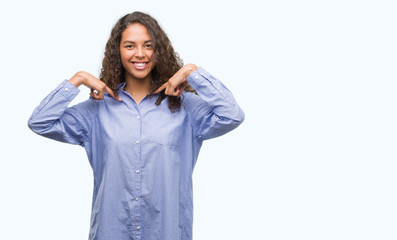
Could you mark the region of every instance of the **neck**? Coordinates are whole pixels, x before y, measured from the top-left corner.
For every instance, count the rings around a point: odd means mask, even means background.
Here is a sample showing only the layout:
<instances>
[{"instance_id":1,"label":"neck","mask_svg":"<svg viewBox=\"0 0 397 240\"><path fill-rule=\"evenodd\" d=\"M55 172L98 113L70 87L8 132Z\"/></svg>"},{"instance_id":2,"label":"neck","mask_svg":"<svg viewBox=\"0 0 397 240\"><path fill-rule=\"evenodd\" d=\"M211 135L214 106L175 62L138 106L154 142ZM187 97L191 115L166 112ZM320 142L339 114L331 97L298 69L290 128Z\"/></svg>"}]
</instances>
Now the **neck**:
<instances>
[{"instance_id":1,"label":"neck","mask_svg":"<svg viewBox=\"0 0 397 240\"><path fill-rule=\"evenodd\" d=\"M152 76L150 75L143 79L136 79L129 75L126 75L125 79L126 83L126 85L124 89L126 91L132 95L147 95L149 92L152 81Z\"/></svg>"}]
</instances>

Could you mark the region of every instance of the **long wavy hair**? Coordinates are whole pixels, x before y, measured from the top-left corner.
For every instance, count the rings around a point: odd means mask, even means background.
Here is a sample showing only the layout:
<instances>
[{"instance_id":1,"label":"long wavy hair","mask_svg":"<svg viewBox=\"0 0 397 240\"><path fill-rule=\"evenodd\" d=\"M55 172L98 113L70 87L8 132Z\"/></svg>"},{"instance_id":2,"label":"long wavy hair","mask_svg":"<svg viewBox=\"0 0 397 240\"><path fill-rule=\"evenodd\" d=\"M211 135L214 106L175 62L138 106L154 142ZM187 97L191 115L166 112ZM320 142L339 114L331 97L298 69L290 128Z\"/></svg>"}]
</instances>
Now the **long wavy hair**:
<instances>
[{"instance_id":1,"label":"long wavy hair","mask_svg":"<svg viewBox=\"0 0 397 240\"><path fill-rule=\"evenodd\" d=\"M183 66L183 62L172 46L170 40L154 18L147 14L140 12L133 12L122 17L114 26L106 46L100 75L100 79L117 95L119 84L125 81L125 70L121 62L120 47L121 36L124 31L130 24L137 23L141 24L146 27L152 39L154 49L155 65L151 72L152 76L152 83L149 92L149 96L153 97L153 92L166 82ZM164 99L168 97L168 106L171 112L174 112L180 109L182 99L174 96L166 96L163 90L156 101L156 105L159 105ZM184 90L194 92L194 90L188 85Z\"/></svg>"}]
</instances>

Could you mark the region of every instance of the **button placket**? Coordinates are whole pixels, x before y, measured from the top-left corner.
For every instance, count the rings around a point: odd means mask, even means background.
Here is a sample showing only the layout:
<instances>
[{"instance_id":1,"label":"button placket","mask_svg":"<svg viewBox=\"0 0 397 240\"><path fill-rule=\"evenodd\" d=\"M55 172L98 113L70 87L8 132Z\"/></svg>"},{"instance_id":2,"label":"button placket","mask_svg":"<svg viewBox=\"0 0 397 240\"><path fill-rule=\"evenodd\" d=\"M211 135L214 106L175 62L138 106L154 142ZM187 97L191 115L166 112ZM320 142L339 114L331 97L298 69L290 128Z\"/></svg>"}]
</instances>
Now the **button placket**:
<instances>
[{"instance_id":1,"label":"button placket","mask_svg":"<svg viewBox=\"0 0 397 240\"><path fill-rule=\"evenodd\" d=\"M135 225L134 235L136 235L136 239L140 239L142 223L141 214L141 207L139 203L139 200L141 196L142 187L142 183L141 164L141 140L142 136L141 135L141 131L139 131L138 130L135 141L134 154L135 155L134 160L134 170L136 175L135 180L133 194L136 195L132 199L135 203L131 204L134 206L133 209L134 219L135 219L133 224ZM142 126L141 115L139 112L139 108L137 106L136 110L136 114L135 117L138 128L140 130Z\"/></svg>"}]
</instances>

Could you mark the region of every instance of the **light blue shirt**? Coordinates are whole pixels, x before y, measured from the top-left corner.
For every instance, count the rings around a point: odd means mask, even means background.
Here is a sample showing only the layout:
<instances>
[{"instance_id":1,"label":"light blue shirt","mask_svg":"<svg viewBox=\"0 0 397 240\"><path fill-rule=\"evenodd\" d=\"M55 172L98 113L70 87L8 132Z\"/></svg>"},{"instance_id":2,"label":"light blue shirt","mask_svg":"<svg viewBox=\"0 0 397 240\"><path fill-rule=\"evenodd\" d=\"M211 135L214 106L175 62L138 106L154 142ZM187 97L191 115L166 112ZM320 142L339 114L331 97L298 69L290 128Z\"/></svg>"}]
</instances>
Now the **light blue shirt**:
<instances>
[{"instance_id":1,"label":"light blue shirt","mask_svg":"<svg viewBox=\"0 0 397 240\"><path fill-rule=\"evenodd\" d=\"M209 139L225 134L238 126L244 119L244 114L236 102L231 92L219 81L203 69L200 68L189 75L188 82L199 94L185 92L182 96L182 105L179 111L173 113L169 110L167 97L159 106L155 105L157 94L151 98L147 96L137 105L132 96L123 90L125 82L119 90L120 102L105 94L104 100L89 99L72 107L67 107L80 91L74 85L65 80L40 103L31 116L28 122L29 127L36 133L49 138L68 143L81 145L85 148L94 176L94 183L89 240L192 240L193 207L192 174L203 140Z\"/></svg>"}]
</instances>

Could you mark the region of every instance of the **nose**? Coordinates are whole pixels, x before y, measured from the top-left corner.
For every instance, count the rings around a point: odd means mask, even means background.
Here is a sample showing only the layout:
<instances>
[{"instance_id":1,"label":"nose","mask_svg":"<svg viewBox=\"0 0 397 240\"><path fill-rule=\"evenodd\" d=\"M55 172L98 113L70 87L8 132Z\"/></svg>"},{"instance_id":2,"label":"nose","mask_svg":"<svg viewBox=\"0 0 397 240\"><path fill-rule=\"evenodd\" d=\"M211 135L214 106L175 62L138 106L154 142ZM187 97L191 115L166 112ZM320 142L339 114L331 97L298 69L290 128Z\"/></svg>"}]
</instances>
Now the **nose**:
<instances>
[{"instance_id":1,"label":"nose","mask_svg":"<svg viewBox=\"0 0 397 240\"><path fill-rule=\"evenodd\" d=\"M136 51L136 57L141 58L145 57L144 49L142 47L138 47Z\"/></svg>"}]
</instances>

